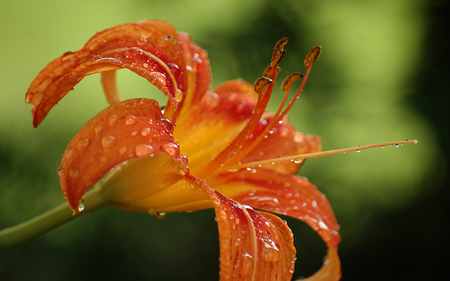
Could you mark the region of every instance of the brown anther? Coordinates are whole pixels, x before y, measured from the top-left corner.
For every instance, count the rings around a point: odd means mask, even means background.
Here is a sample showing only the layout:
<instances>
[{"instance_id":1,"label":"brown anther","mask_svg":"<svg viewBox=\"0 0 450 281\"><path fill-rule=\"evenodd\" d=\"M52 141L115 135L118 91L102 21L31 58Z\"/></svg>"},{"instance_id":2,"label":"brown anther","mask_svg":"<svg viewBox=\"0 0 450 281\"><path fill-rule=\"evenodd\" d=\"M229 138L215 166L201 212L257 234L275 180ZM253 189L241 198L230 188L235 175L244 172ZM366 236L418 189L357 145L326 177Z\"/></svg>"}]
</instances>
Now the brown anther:
<instances>
[{"instance_id":1,"label":"brown anther","mask_svg":"<svg viewBox=\"0 0 450 281\"><path fill-rule=\"evenodd\" d=\"M270 64L265 70L262 75L262 77L272 77L274 70L274 69ZM281 71L280 70L280 68L278 65L277 67L277 72Z\"/></svg>"},{"instance_id":2,"label":"brown anther","mask_svg":"<svg viewBox=\"0 0 450 281\"><path fill-rule=\"evenodd\" d=\"M318 59L321 53L322 49L322 47L321 46L317 46L313 48L309 51L309 52L304 61L304 67L309 67L310 65L315 63Z\"/></svg>"},{"instance_id":3,"label":"brown anther","mask_svg":"<svg viewBox=\"0 0 450 281\"><path fill-rule=\"evenodd\" d=\"M286 91L290 89L291 85L297 80L304 77L304 75L300 73L295 72L290 74L283 80L281 87L282 87L282 91Z\"/></svg>"},{"instance_id":4,"label":"brown anther","mask_svg":"<svg viewBox=\"0 0 450 281\"><path fill-rule=\"evenodd\" d=\"M269 78L265 77L261 77L257 79L254 84L254 89L256 93L261 93L264 88L264 87L273 82L273 80Z\"/></svg>"},{"instance_id":5,"label":"brown anther","mask_svg":"<svg viewBox=\"0 0 450 281\"><path fill-rule=\"evenodd\" d=\"M287 44L288 40L286 37L284 37L277 42L274 48L273 54L272 55L271 66L274 67L279 64L279 63L285 54L287 52L283 50L284 46Z\"/></svg>"}]
</instances>

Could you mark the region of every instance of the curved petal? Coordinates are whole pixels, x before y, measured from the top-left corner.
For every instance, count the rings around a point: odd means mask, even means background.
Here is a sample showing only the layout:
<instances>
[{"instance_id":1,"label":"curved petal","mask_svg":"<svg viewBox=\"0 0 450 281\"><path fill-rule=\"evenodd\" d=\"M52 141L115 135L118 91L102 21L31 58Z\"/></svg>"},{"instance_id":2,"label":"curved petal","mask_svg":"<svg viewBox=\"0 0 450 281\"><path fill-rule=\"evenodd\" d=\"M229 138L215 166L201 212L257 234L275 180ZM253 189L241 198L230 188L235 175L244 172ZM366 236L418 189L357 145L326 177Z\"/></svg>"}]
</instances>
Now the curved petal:
<instances>
[{"instance_id":1,"label":"curved petal","mask_svg":"<svg viewBox=\"0 0 450 281\"><path fill-rule=\"evenodd\" d=\"M213 202L216 214L216 220L218 223L220 243L220 281L243 280L290 280L294 271L295 259L295 249L293 245L293 235L286 223L276 216L266 213L254 211L251 207L243 205L233 200L228 199L204 183L196 179L196 182L202 186Z\"/></svg>"},{"instance_id":2,"label":"curved petal","mask_svg":"<svg viewBox=\"0 0 450 281\"><path fill-rule=\"evenodd\" d=\"M259 168L251 171L243 170L232 173L225 173L211 179L208 183L221 193L243 204L246 204L254 208L263 210L283 215L287 215L298 219L304 221L314 229L319 234L329 247L328 261L321 270L333 273L331 277L340 276L340 263L337 254L337 247L340 241L339 230L339 226L331 207L325 196L312 184L308 180L294 176L281 174L275 171ZM333 279L322 279L325 280L335 280Z\"/></svg>"},{"instance_id":3,"label":"curved petal","mask_svg":"<svg viewBox=\"0 0 450 281\"><path fill-rule=\"evenodd\" d=\"M177 111L177 104L182 99L188 87L188 80L192 80L192 63L198 64L198 60L189 57L200 53L206 66L199 67L198 72L207 70L208 74L200 76L209 86L209 69L205 51L197 47L195 54L189 52L197 46L184 35L180 35L181 41L177 40L178 36L173 26L162 21L143 21L135 24L124 24L102 31L93 36L80 51L67 53L51 62L46 68L42 70L33 82L26 94L26 102L35 106L32 110L34 127L37 127L42 121L54 105L58 103L70 90L86 76L99 72L106 72L102 80L105 89L110 103L115 101L119 98L115 92L115 80L113 72L121 68L127 68L145 78L163 92L169 99L168 108L165 116L175 121ZM191 86L190 91L194 91L195 87Z\"/></svg>"},{"instance_id":4,"label":"curved petal","mask_svg":"<svg viewBox=\"0 0 450 281\"><path fill-rule=\"evenodd\" d=\"M211 71L209 61L207 57L207 52L191 41L189 35L185 33L178 33L178 40L182 43L181 46L183 52L185 63L185 71L187 72L186 79L185 94L184 98L181 103L182 110L187 114L193 104L198 104L203 98L206 93L210 90L211 76Z\"/></svg>"},{"instance_id":5,"label":"curved petal","mask_svg":"<svg viewBox=\"0 0 450 281\"><path fill-rule=\"evenodd\" d=\"M133 99L112 105L101 112L85 124L70 142L65 152L58 172L61 178L61 186L64 196L73 210L77 212L79 203L83 194L98 180L117 164L133 158L146 156L160 152L165 152L174 157L179 156L179 146L174 142L172 134L173 126L169 120L163 117L159 105L156 101L147 99Z\"/></svg>"}]
</instances>

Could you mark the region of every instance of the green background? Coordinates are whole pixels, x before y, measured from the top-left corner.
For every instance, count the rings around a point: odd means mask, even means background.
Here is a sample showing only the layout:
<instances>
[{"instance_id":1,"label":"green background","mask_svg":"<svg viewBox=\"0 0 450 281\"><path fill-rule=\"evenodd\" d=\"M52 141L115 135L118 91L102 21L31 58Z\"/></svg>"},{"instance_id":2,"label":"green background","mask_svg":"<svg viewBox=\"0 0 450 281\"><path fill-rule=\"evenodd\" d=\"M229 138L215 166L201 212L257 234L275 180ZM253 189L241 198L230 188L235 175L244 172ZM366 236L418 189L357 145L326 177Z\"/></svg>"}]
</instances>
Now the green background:
<instances>
[{"instance_id":1,"label":"green background","mask_svg":"<svg viewBox=\"0 0 450 281\"><path fill-rule=\"evenodd\" d=\"M213 73L213 87L224 81L241 77L251 82L258 78L268 63L275 43L284 36L290 38L280 77L295 71L303 72L302 60L311 47L322 44L323 54L313 70L302 96L289 114L291 121L299 131L321 136L325 150L386 141L418 139L420 144L373 150L308 160L298 174L307 177L327 195L341 226L342 241L340 248L344 280L435 280L445 271L449 229L448 152L449 62L448 5L436 0L321 1L289 0L271 1L211 0L119 1L24 1L2 0L0 10L0 228L11 226L33 217L63 202L56 172L66 145L83 124L107 105L97 75L87 77L53 109L39 129L32 129L30 105L24 103L24 95L33 79L47 63L67 51L80 49L95 32L123 23L147 19L161 19L172 23L178 30L189 33L195 42L208 51ZM103 208L22 245L0 253L0 280L218 280L219 254L217 227L212 210L167 215L162 221L147 214L130 213L109 208ZM292 228L298 253L294 279L310 275L320 267L326 249L319 237L303 223L285 218ZM145 80L123 69L119 74L119 88L124 98L149 97L164 101L164 97ZM275 111L281 99L281 91L278 86L269 108Z\"/></svg>"}]
</instances>

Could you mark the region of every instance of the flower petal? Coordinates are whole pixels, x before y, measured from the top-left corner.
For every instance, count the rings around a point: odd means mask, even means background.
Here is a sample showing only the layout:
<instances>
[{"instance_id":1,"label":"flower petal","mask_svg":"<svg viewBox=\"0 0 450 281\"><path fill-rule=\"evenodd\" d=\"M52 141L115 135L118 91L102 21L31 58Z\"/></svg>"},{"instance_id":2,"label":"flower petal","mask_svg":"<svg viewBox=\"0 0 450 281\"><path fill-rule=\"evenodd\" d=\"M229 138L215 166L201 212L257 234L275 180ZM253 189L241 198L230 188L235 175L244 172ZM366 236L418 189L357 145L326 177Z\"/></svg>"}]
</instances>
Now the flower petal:
<instances>
[{"instance_id":1,"label":"flower petal","mask_svg":"<svg viewBox=\"0 0 450 281\"><path fill-rule=\"evenodd\" d=\"M114 71L121 68L127 68L145 78L163 92L169 99L168 108L165 115L174 122L177 112L177 105L187 90L188 83L196 75L191 74L194 68L199 72L206 71L207 75L199 75L205 84L209 85L209 67L205 52L192 43L186 35L180 34L180 41L175 30L170 24L160 21L144 21L134 24L124 24L102 31L93 36L80 51L67 53L51 62L46 68L41 71L31 85L26 95L26 102L31 103L35 106L32 110L34 127L37 127L53 106L59 102L70 90L86 76L99 72L107 72L101 77L109 101L114 102L119 99L115 89ZM203 58L202 67L196 65L200 59L196 57ZM190 86L189 91L194 91L196 86ZM192 54L196 58L190 58Z\"/></svg>"},{"instance_id":2,"label":"flower petal","mask_svg":"<svg viewBox=\"0 0 450 281\"><path fill-rule=\"evenodd\" d=\"M340 273L340 263L337 254L337 247L340 241L339 230L339 226L331 207L325 196L312 184L308 180L294 176L281 174L275 171L259 168L251 171L243 170L232 173L225 173L215 177L207 183L226 196L243 204L246 204L254 208L263 210L283 215L287 215L306 222L319 234L329 247L329 263L324 264L324 271L332 271L335 273Z\"/></svg>"},{"instance_id":3,"label":"flower petal","mask_svg":"<svg viewBox=\"0 0 450 281\"><path fill-rule=\"evenodd\" d=\"M61 178L61 186L64 196L76 213L82 196L90 187L112 168L116 165L133 158L146 156L164 151L173 157L179 157L179 147L174 141L172 136L173 126L169 120L163 117L159 105L156 101L147 99L133 99L112 105L101 112L83 126L71 141L65 152L58 172Z\"/></svg>"},{"instance_id":4,"label":"flower petal","mask_svg":"<svg viewBox=\"0 0 450 281\"><path fill-rule=\"evenodd\" d=\"M290 280L294 271L295 259L295 249L293 245L293 235L286 223L276 216L267 213L257 212L248 206L243 205L233 200L228 199L204 183L201 184L214 203L216 215L216 221L218 222L220 243L220 281L237 280Z\"/></svg>"}]
</instances>

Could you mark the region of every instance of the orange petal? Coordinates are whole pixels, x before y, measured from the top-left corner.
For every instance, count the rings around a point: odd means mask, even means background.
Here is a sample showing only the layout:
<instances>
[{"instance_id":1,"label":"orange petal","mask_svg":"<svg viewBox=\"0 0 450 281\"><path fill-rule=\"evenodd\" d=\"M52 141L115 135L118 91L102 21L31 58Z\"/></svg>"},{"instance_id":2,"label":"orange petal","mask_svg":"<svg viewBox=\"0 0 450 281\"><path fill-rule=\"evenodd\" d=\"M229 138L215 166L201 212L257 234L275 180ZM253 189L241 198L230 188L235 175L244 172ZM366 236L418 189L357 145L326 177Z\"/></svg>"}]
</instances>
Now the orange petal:
<instances>
[{"instance_id":1,"label":"orange petal","mask_svg":"<svg viewBox=\"0 0 450 281\"><path fill-rule=\"evenodd\" d=\"M203 99L205 94L210 90L211 76L211 71L209 61L207 57L207 52L191 41L189 35L185 33L178 33L178 40L182 43L181 46L183 52L185 63L185 67L187 75L185 75L187 80L185 85L185 96L181 104L182 108L185 112L183 113L189 114L190 108L193 104L197 104Z\"/></svg>"},{"instance_id":2,"label":"orange petal","mask_svg":"<svg viewBox=\"0 0 450 281\"><path fill-rule=\"evenodd\" d=\"M220 281L237 280L290 280L294 271L295 259L295 249L293 245L293 235L286 223L276 216L267 213L257 212L249 207L227 198L203 183L202 186L213 201L216 214L216 221L218 222L220 243Z\"/></svg>"},{"instance_id":3,"label":"orange petal","mask_svg":"<svg viewBox=\"0 0 450 281\"><path fill-rule=\"evenodd\" d=\"M225 173L215 177L208 182L208 183L221 193L243 204L246 204L254 208L263 210L283 215L287 215L303 221L309 225L319 234L329 247L329 256L332 261L333 266L328 266L326 270L340 271L340 263L337 254L337 247L340 241L339 230L339 226L332 209L326 197L312 184L307 180L294 176L281 174L275 171L262 168L258 168L250 171L242 170L232 173ZM334 266L339 266L338 270Z\"/></svg>"},{"instance_id":4,"label":"orange petal","mask_svg":"<svg viewBox=\"0 0 450 281\"><path fill-rule=\"evenodd\" d=\"M175 30L170 24L160 21L144 21L136 24L124 24L102 31L93 36L80 51L67 53L51 62L46 68L41 71L31 85L26 95L26 102L31 103L35 106L32 110L34 127L37 127L53 106L59 102L70 90L86 76L99 72L106 72L110 73L121 68L127 68L145 78L161 90L169 99L169 106L165 116L174 120L177 110L178 101L182 99L184 94L187 90L188 76L191 77L192 67L185 61L190 59L189 63L194 60L190 55L200 54L204 60L204 64L208 65L205 53L199 47L195 54L191 53L189 48L193 49L195 45L184 35L180 35L181 41L177 40L178 36ZM114 77L111 73L103 77L103 84L110 102L118 99L118 94L114 92ZM209 67L202 67L201 69L209 72ZM206 81L209 76L201 76Z\"/></svg>"},{"instance_id":5,"label":"orange petal","mask_svg":"<svg viewBox=\"0 0 450 281\"><path fill-rule=\"evenodd\" d=\"M61 178L61 185L62 191L71 208L76 212L82 196L89 188L114 166L127 160L138 157L146 156L160 152L166 152L176 158L179 154L179 149L172 136L173 126L171 122L163 117L157 101L146 99L133 99L112 105L101 112L83 126L71 141L65 152L58 172Z\"/></svg>"}]
</instances>

